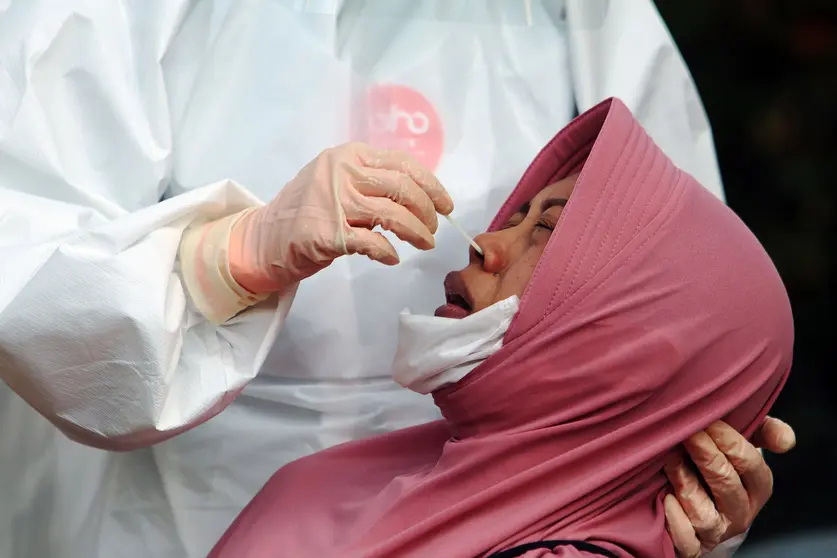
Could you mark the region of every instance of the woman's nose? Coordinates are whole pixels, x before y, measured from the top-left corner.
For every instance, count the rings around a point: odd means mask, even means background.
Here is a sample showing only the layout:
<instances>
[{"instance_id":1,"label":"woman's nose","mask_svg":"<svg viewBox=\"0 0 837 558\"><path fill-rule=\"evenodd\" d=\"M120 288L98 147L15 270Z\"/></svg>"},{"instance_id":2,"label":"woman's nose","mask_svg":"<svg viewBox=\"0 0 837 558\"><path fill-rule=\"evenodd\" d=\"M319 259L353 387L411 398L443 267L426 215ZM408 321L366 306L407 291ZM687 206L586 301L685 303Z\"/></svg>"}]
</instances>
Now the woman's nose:
<instances>
[{"instance_id":1,"label":"woman's nose","mask_svg":"<svg viewBox=\"0 0 837 558\"><path fill-rule=\"evenodd\" d=\"M477 244L483 250L482 262L482 266L485 271L491 273L499 273L505 268L507 259L506 248L502 238L500 232L490 232L477 235L474 239ZM477 254L473 250L472 255Z\"/></svg>"}]
</instances>

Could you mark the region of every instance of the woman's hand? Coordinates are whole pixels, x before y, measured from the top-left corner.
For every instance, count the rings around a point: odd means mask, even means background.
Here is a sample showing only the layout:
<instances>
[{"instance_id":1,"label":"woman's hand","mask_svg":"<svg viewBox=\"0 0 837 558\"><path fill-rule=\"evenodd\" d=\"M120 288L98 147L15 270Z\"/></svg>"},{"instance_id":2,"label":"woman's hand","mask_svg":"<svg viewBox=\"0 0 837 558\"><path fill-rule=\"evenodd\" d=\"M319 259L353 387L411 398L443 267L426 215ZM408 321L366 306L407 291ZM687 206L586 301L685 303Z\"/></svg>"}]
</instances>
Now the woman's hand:
<instances>
[{"instance_id":1,"label":"woman's hand","mask_svg":"<svg viewBox=\"0 0 837 558\"><path fill-rule=\"evenodd\" d=\"M711 492L711 497L682 455L666 465L665 472L674 488L674 495L666 496L665 505L667 525L676 549L682 558L697 558L709 552L722 543L748 530L755 518L772 494L773 484L772 472L757 447L762 447L774 453L785 453L795 446L795 435L790 426L777 419L767 417L751 443L724 422L716 422L704 431L693 436L684 444L686 451Z\"/></svg>"},{"instance_id":2,"label":"woman's hand","mask_svg":"<svg viewBox=\"0 0 837 558\"><path fill-rule=\"evenodd\" d=\"M232 228L229 246L229 266L234 280L254 294L280 291L328 266L335 258L347 254L361 254L387 265L395 265L399 260L396 250L382 234L371 230L378 225L419 249L425 250L434 247L433 235L437 229L437 213L448 214L454 209L452 200L433 174L410 156L398 152L378 150L364 144L353 143L326 150L310 163L266 206L244 214Z\"/></svg>"}]
</instances>

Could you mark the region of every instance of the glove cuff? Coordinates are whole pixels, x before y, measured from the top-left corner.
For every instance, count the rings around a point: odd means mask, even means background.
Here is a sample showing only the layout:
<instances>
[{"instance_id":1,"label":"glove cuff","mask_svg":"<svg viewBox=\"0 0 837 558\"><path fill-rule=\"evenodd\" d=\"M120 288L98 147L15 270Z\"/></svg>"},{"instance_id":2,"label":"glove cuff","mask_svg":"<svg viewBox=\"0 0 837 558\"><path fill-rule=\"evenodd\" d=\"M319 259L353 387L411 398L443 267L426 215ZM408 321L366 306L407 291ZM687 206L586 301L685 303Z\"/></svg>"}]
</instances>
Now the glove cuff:
<instances>
[{"instance_id":1,"label":"glove cuff","mask_svg":"<svg viewBox=\"0 0 837 558\"><path fill-rule=\"evenodd\" d=\"M237 221L256 209L252 208L209 223L193 226L186 229L181 240L180 249L181 273L185 284L195 306L207 319L216 324L225 322L245 309L267 299L271 294L253 294L236 282L230 270L229 255L230 234Z\"/></svg>"}]
</instances>

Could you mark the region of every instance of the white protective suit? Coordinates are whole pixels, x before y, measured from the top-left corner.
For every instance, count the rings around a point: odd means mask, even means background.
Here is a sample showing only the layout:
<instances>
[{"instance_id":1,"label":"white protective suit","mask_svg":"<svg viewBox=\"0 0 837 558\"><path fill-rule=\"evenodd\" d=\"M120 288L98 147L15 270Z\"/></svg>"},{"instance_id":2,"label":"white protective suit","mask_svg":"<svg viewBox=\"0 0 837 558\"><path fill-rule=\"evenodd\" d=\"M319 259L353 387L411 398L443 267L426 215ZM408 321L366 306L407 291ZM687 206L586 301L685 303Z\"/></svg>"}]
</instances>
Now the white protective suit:
<instances>
[{"instance_id":1,"label":"white protective suit","mask_svg":"<svg viewBox=\"0 0 837 558\"><path fill-rule=\"evenodd\" d=\"M271 197L323 148L354 140L410 151L435 172L457 203L454 215L473 233L482 231L536 152L574 115L611 95L622 98L670 157L720 196L722 191L707 119L689 74L651 0L195 0L0 0L0 376L10 388L0 383L0 558L175 558L203 556L272 472L290 460L334 444L433 419L438 415L430 400L398 387L390 378L399 310L431 311L442 299L443 274L466 263L467 245L442 221L435 250L423 254L398 243L402 264L390 269L360 257L345 257L302 284L288 316L290 300L270 300L216 328L194 310L179 278L177 251L183 230L195 220L224 216ZM124 449L147 446L194 426L221 408L245 385L243 393L217 418L154 447L111 454L72 442L53 425L88 445Z\"/></svg>"}]
</instances>

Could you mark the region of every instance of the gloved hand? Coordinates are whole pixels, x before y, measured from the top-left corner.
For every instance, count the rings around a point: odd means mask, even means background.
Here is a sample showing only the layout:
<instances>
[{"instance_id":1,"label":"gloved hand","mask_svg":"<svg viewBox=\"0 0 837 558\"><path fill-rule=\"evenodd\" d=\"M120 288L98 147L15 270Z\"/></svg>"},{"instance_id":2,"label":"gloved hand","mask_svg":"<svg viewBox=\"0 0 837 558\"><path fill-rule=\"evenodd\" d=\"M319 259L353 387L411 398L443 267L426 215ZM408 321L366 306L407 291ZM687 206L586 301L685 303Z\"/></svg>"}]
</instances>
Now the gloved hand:
<instances>
[{"instance_id":1,"label":"gloved hand","mask_svg":"<svg viewBox=\"0 0 837 558\"><path fill-rule=\"evenodd\" d=\"M396 250L382 234L371 230L377 226L392 232L399 238L423 250L432 249L438 224L437 213L448 214L454 209L452 200L433 174L407 154L378 150L364 144L353 143L326 150L311 162L266 206L249 209L213 222L190 228L181 239L180 258L184 281L197 308L211 321L220 323L275 292L283 292L327 266L337 257L348 254L361 254L387 265L395 265L399 260Z\"/></svg>"},{"instance_id":2,"label":"gloved hand","mask_svg":"<svg viewBox=\"0 0 837 558\"><path fill-rule=\"evenodd\" d=\"M778 419L768 417L760 427L751 443L731 427L722 422L713 423L706 431L695 434L684 444L687 454L696 467L711 492L711 497L701 484L697 476L681 456L666 465L665 472L673 487L674 494L665 498L666 523L676 549L680 558L697 558L706 555L719 545L747 531L755 518L772 494L773 486L772 472L757 447L762 447L774 453L785 453L795 446L795 436L791 427Z\"/></svg>"},{"instance_id":3,"label":"gloved hand","mask_svg":"<svg viewBox=\"0 0 837 558\"><path fill-rule=\"evenodd\" d=\"M254 294L280 291L328 266L335 258L348 254L361 254L387 265L395 265L399 260L395 249L382 234L371 230L375 225L392 232L399 238L424 251L435 246L433 235L437 229L437 211L447 215L454 209L452 200L433 174L408 155L397 152L377 150L365 144L353 143L326 150L310 163L266 206L243 216L234 226L230 240L230 269L236 281Z\"/></svg>"}]
</instances>

